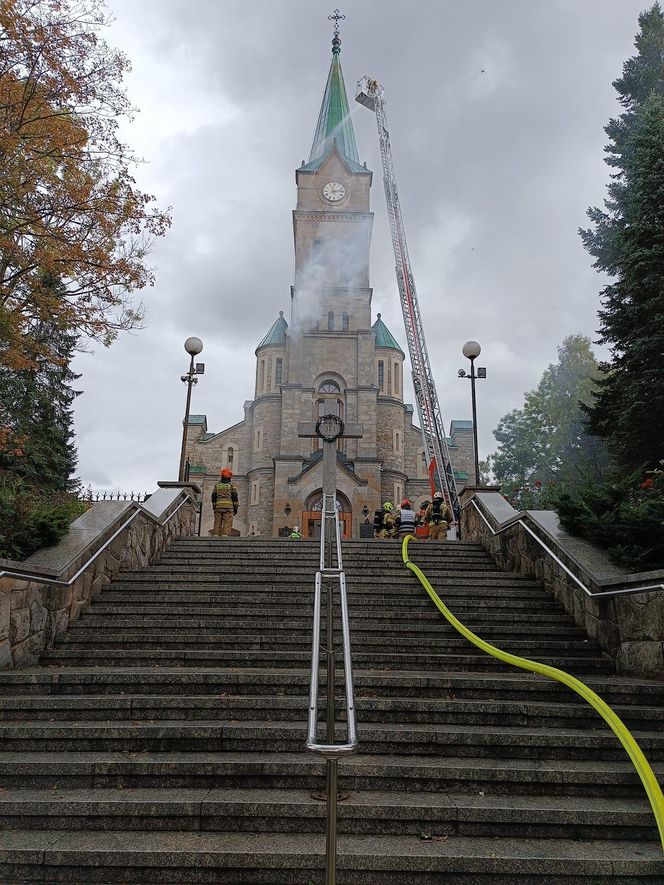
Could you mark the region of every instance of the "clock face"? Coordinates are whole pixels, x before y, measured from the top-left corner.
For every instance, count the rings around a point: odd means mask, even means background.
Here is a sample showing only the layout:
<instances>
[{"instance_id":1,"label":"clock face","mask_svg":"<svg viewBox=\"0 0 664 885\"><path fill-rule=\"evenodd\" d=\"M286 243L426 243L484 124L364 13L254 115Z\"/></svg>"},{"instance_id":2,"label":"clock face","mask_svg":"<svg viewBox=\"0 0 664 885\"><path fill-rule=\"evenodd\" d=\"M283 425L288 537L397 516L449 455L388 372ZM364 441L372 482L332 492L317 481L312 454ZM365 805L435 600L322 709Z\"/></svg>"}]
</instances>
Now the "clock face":
<instances>
[{"instance_id":1,"label":"clock face","mask_svg":"<svg viewBox=\"0 0 664 885\"><path fill-rule=\"evenodd\" d=\"M324 198L330 202L337 202L343 199L346 193L344 185L338 182L332 181L324 185L322 192Z\"/></svg>"}]
</instances>

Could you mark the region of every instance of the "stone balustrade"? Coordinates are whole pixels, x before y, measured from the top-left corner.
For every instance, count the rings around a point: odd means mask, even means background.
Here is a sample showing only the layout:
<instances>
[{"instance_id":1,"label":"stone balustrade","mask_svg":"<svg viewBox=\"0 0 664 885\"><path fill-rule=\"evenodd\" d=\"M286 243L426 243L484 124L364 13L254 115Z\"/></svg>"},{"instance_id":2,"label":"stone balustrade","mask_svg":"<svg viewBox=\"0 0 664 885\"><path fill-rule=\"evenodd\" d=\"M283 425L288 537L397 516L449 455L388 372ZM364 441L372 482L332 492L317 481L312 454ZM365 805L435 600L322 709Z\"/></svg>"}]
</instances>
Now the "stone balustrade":
<instances>
[{"instance_id":1,"label":"stone balustrade","mask_svg":"<svg viewBox=\"0 0 664 885\"><path fill-rule=\"evenodd\" d=\"M614 565L605 552L582 540L567 534L561 527L556 513L549 511L516 511L502 496L498 487L466 487L461 494L462 513L461 526L464 541L480 541L501 568L540 579L574 618L615 662L619 673L664 679L664 570L630 574ZM650 591L604 597L594 595L605 592L635 589L644 586L657 588ZM551 553L589 590L589 596ZM552 553L543 548L533 534L547 546Z\"/></svg>"},{"instance_id":2,"label":"stone balustrade","mask_svg":"<svg viewBox=\"0 0 664 885\"><path fill-rule=\"evenodd\" d=\"M42 650L50 647L66 633L68 626L103 590L119 572L148 565L155 561L172 539L195 534L198 526L198 488L195 484L159 483L160 488L143 503L122 500L97 502L71 525L69 533L59 544L39 551L21 563L0 558L0 670L35 665Z\"/></svg>"}]
</instances>

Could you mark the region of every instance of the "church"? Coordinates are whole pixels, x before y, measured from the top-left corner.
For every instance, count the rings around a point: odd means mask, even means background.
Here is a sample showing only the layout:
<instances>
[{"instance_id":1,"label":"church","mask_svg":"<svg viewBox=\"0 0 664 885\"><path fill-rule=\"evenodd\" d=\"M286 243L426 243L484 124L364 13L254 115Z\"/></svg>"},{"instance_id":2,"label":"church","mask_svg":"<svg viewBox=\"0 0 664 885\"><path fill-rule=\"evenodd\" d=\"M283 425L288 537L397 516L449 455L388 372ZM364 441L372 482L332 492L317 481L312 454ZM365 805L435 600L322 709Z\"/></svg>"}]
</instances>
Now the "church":
<instances>
[{"instance_id":1,"label":"church","mask_svg":"<svg viewBox=\"0 0 664 885\"><path fill-rule=\"evenodd\" d=\"M332 401L341 420L362 425L362 438L339 440L337 456L338 507L344 538L360 537L383 502L399 503L407 496L416 508L431 492L421 429L415 424L413 406L404 402L403 377L405 354L379 314L372 324L369 262L373 215L369 205L373 174L359 158L340 61L341 40L335 32L331 64L309 158L296 172L297 200L293 215L295 266L288 322L282 310L256 348L255 398L244 403L244 418L218 433L208 430L207 415L190 415L187 430L188 477L203 489L202 534L207 534L213 523L210 495L223 467L232 469L240 503L233 530L243 536L276 537L285 526L299 525L304 537L316 537L320 524L322 497L322 452L319 439L298 438L298 422L310 422L329 412ZM472 421L452 420L447 443L458 484L462 487L474 473Z\"/></svg>"}]
</instances>

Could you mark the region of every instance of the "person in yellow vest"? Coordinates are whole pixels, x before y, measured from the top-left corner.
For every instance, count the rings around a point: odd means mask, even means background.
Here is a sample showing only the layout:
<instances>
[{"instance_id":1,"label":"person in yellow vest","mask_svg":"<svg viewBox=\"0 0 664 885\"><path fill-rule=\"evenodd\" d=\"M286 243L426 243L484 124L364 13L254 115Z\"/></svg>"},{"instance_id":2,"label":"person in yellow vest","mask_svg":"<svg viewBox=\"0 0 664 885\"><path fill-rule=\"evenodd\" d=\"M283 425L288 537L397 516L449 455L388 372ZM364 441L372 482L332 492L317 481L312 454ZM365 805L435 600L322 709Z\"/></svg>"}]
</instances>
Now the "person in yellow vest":
<instances>
[{"instance_id":1,"label":"person in yellow vest","mask_svg":"<svg viewBox=\"0 0 664 885\"><path fill-rule=\"evenodd\" d=\"M294 526L289 536L290 539L299 540L303 537L302 536L300 530L298 526Z\"/></svg>"},{"instance_id":2,"label":"person in yellow vest","mask_svg":"<svg viewBox=\"0 0 664 885\"><path fill-rule=\"evenodd\" d=\"M211 534L216 537L227 537L231 535L234 515L238 512L238 496L236 488L231 482L233 474L229 468L221 469L220 480L216 484L211 496L214 512L214 526Z\"/></svg>"}]
</instances>

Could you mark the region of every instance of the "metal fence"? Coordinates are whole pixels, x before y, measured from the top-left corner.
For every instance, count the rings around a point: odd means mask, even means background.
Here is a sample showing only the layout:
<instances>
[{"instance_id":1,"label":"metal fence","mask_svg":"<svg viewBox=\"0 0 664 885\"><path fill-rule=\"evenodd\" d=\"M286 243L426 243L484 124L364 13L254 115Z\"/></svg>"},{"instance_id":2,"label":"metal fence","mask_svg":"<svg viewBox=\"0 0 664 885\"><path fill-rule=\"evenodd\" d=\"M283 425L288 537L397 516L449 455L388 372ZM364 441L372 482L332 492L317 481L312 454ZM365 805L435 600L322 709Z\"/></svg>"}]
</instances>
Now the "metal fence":
<instances>
[{"instance_id":1,"label":"metal fence","mask_svg":"<svg viewBox=\"0 0 664 885\"><path fill-rule=\"evenodd\" d=\"M142 493L133 491L129 492L111 491L101 490L103 491L93 491L92 487L88 486L80 495L79 498L82 502L92 504L96 502L110 500L117 500L134 501L138 503L143 503L151 496L147 491Z\"/></svg>"}]
</instances>

